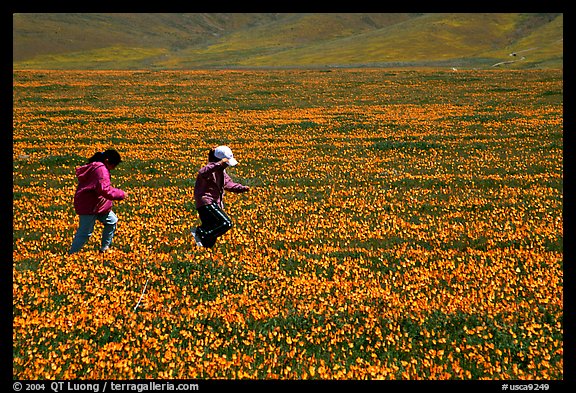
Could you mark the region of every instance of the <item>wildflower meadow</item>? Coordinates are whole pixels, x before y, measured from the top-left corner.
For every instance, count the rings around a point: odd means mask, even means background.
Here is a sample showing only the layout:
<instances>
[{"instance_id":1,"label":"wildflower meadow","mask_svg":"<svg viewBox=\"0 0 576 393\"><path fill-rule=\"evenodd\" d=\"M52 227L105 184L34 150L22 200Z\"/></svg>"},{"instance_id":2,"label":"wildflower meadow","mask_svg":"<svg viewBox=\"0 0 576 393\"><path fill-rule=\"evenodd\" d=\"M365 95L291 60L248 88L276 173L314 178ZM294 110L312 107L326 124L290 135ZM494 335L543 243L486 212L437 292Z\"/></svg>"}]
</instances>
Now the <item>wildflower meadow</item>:
<instances>
[{"instance_id":1,"label":"wildflower meadow","mask_svg":"<svg viewBox=\"0 0 576 393\"><path fill-rule=\"evenodd\" d=\"M367 69L148 71L13 71L13 378L23 380L114 379L523 380L562 380L563 376L563 84L562 70L401 70ZM67 255L78 221L72 204L76 184L75 169L95 153L112 147L120 152L123 161L112 173L112 185L126 191L129 197L113 205L119 221L110 253L97 253L102 226L97 223L94 235L79 254ZM230 145L240 165L226 170L235 181L251 186L249 194L225 194L225 208L235 225L212 249L197 248L189 231L199 223L192 196L197 170L206 163L209 148L218 145Z\"/></svg>"}]
</instances>

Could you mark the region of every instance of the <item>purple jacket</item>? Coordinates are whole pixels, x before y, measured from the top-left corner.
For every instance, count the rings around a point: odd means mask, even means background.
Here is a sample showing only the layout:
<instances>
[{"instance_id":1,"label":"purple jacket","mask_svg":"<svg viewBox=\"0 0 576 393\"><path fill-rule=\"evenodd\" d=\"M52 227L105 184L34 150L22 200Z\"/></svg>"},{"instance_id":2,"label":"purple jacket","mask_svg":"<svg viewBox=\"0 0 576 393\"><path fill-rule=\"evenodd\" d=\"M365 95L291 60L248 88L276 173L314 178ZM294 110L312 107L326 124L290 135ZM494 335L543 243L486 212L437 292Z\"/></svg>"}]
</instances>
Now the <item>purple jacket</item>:
<instances>
[{"instance_id":1,"label":"purple jacket","mask_svg":"<svg viewBox=\"0 0 576 393\"><path fill-rule=\"evenodd\" d=\"M74 197L74 207L77 214L84 215L100 214L109 212L113 205L113 200L121 200L125 198L125 193L120 189L111 187L110 180L110 174L104 163L100 162L92 162L76 168L76 175L78 178L78 185Z\"/></svg>"},{"instance_id":2,"label":"purple jacket","mask_svg":"<svg viewBox=\"0 0 576 393\"><path fill-rule=\"evenodd\" d=\"M231 178L225 171L225 167L219 162L210 162L200 169L197 175L194 191L194 195L196 208L214 203L216 203L222 208L222 199L225 190L231 192L240 193L248 191L249 187L233 182Z\"/></svg>"}]
</instances>

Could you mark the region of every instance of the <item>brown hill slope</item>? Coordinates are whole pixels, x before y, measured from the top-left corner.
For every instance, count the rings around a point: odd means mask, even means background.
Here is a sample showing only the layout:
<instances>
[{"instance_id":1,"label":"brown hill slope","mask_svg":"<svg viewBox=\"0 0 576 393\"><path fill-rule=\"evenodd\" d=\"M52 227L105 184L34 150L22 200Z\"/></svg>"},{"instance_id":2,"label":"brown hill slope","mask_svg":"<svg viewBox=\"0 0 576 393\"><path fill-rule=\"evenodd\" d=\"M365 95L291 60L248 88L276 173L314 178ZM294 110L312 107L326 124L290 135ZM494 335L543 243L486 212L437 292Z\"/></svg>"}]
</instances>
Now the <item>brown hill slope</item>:
<instances>
[{"instance_id":1,"label":"brown hill slope","mask_svg":"<svg viewBox=\"0 0 576 393\"><path fill-rule=\"evenodd\" d=\"M364 65L386 66L452 64L487 68L501 61L509 67L562 67L563 53L563 14L474 13L470 14L343 13L232 13L162 14L130 13L126 14L13 14L13 63L15 69L53 68L58 69L135 69L139 68L170 69L217 67L353 66ZM510 59L508 53L529 50L524 56Z\"/></svg>"}]
</instances>

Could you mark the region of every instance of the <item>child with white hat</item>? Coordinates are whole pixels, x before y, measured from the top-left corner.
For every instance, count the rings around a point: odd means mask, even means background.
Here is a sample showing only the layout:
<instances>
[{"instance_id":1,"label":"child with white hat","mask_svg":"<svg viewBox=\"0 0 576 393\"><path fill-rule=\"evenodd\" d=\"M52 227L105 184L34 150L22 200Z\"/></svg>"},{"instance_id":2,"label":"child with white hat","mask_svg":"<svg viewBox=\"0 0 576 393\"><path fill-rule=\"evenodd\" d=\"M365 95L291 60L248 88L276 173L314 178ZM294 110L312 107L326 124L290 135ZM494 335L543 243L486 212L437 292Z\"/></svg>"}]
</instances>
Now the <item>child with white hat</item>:
<instances>
[{"instance_id":1,"label":"child with white hat","mask_svg":"<svg viewBox=\"0 0 576 393\"><path fill-rule=\"evenodd\" d=\"M224 191L228 191L238 193L243 193L249 191L250 187L234 182L225 170L229 166L234 166L239 163L234 157L231 149L227 146L219 146L209 150L208 163L199 170L197 176L194 191L195 205L201 221L201 225L192 230L196 243L200 246L210 248L214 245L217 239L233 227L232 219L223 211L223 199Z\"/></svg>"}]
</instances>

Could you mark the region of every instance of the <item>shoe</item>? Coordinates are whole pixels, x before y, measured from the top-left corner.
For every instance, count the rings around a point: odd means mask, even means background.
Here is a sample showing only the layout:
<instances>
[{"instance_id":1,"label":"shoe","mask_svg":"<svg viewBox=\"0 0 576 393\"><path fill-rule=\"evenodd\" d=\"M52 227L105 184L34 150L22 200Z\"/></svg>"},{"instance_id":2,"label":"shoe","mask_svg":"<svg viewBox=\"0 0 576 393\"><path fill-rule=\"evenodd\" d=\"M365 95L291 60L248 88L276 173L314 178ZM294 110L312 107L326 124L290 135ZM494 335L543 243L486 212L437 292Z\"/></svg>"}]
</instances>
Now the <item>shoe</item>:
<instances>
[{"instance_id":1,"label":"shoe","mask_svg":"<svg viewBox=\"0 0 576 393\"><path fill-rule=\"evenodd\" d=\"M201 247L203 246L201 240L201 239L198 233L196 227L195 229L191 229L193 230L191 231L195 241L198 246Z\"/></svg>"},{"instance_id":2,"label":"shoe","mask_svg":"<svg viewBox=\"0 0 576 393\"><path fill-rule=\"evenodd\" d=\"M99 252L100 253L104 253L109 251L110 250L109 246L107 246L105 247L100 249Z\"/></svg>"}]
</instances>

